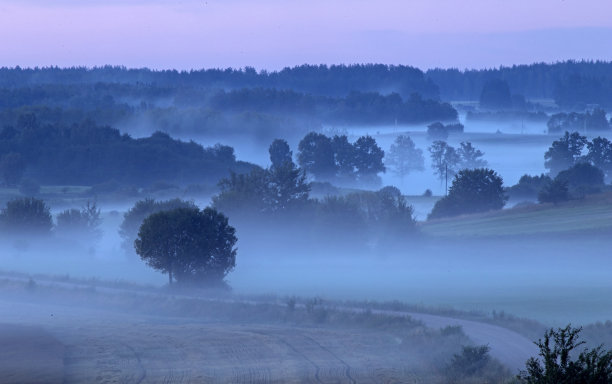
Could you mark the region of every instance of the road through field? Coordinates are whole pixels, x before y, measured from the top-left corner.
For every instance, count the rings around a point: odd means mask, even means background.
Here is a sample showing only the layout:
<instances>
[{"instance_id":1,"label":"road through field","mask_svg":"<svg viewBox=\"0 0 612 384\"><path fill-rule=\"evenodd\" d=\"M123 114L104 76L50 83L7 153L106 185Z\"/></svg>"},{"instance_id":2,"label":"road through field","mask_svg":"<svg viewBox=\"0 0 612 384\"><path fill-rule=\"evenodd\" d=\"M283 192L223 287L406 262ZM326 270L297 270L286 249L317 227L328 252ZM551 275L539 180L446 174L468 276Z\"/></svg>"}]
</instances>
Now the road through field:
<instances>
[{"instance_id":1,"label":"road through field","mask_svg":"<svg viewBox=\"0 0 612 384\"><path fill-rule=\"evenodd\" d=\"M0 299L0 316L4 323L19 325L38 332L43 329L56 343L46 350L47 366L57 366L58 361L63 362L63 383L187 383L194 382L269 383L328 382L351 383L412 382L422 377L432 360L427 347L423 350L385 332L352 328L347 329L254 323L244 318L230 323L191 317L175 317L167 313L124 313L102 308L80 307L42 302L28 302ZM491 348L491 354L514 372L523 367L526 359L538 353L531 341L513 331L489 324L422 313L372 310L390 316L409 316L434 329L457 325L477 344L488 344ZM160 300L168 299L168 294L157 294ZM22 334L23 340L39 338ZM4 343L5 350L10 350L10 343ZM13 344L21 344L19 340L13 340ZM45 356L40 356L39 361L45 361Z\"/></svg>"}]
</instances>

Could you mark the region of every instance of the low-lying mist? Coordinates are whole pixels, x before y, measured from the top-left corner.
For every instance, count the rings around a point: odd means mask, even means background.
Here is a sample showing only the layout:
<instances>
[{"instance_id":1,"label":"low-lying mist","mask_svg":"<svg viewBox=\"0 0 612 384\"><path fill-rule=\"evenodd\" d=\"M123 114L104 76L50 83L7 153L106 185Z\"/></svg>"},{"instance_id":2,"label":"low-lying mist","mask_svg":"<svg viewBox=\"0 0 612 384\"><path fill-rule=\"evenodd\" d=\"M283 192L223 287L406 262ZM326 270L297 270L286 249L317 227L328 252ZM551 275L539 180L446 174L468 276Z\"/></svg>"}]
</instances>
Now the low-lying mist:
<instances>
[{"instance_id":1,"label":"low-lying mist","mask_svg":"<svg viewBox=\"0 0 612 384\"><path fill-rule=\"evenodd\" d=\"M427 236L420 234L408 235L396 243L383 236L369 238L365 244L351 233L341 229L307 233L307 228L297 220L276 225L260 220L233 221L229 223L237 227L238 247L237 266L226 278L234 293L243 294L270 294L284 296L319 296L331 299L350 300L402 301L429 306L451 307L464 310L503 311L557 325L601 321L612 318L612 284L609 278L612 262L607 255L611 240L603 236L535 236L463 239ZM118 232L123 215L112 207L102 207L103 237L97 242L52 234L45 238L21 237L3 238L0 252L3 271L116 281L126 281L160 286L167 283L166 277L145 265L134 252L123 250Z\"/></svg>"}]
</instances>

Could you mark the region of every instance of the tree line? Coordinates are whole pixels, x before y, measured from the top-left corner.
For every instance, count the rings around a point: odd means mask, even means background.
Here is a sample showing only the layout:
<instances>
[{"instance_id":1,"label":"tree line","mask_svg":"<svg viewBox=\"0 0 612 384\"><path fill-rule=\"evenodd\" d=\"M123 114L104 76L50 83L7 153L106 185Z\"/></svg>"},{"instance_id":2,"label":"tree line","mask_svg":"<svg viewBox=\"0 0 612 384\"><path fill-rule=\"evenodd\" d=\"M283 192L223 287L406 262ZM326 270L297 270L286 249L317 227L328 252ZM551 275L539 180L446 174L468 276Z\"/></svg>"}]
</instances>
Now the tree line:
<instances>
[{"instance_id":1,"label":"tree line","mask_svg":"<svg viewBox=\"0 0 612 384\"><path fill-rule=\"evenodd\" d=\"M5 185L16 185L24 175L40 183L71 185L93 185L113 181L126 185L145 186L162 180L179 184L198 182L215 183L231 171L240 172L248 171L253 165L236 160L233 148L221 145L206 148L194 142L185 142L171 138L168 134L158 132L146 138L135 139L107 126L99 126L90 121L69 125L40 123L35 114L21 115L15 126L6 126L0 132L0 172Z\"/></svg>"}]
</instances>

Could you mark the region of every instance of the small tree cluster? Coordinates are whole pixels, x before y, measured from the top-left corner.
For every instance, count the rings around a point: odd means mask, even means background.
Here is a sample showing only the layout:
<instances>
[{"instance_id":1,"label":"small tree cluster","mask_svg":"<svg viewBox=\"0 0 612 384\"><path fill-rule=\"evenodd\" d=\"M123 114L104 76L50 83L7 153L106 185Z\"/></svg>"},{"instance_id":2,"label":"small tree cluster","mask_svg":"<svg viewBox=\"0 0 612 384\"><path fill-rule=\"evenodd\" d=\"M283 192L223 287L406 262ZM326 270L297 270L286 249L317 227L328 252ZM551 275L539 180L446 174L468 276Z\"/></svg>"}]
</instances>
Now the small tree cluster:
<instances>
[{"instance_id":1,"label":"small tree cluster","mask_svg":"<svg viewBox=\"0 0 612 384\"><path fill-rule=\"evenodd\" d=\"M20 198L9 201L0 213L0 225L2 232L14 234L23 234L46 235L50 233L53 227L53 222L50 210L43 200L32 198Z\"/></svg>"},{"instance_id":2,"label":"small tree cluster","mask_svg":"<svg viewBox=\"0 0 612 384\"><path fill-rule=\"evenodd\" d=\"M219 186L222 192L213 198L213 206L223 212L264 213L286 212L302 205L308 200L310 186L306 181L305 173L293 163L289 146L285 141L276 139L271 145L269 150L272 166L266 169L256 168L247 174L238 174L232 173L229 178L221 180Z\"/></svg>"},{"instance_id":3,"label":"small tree cluster","mask_svg":"<svg viewBox=\"0 0 612 384\"><path fill-rule=\"evenodd\" d=\"M435 141L429 148L433 170L438 177L442 182L446 177L451 178L455 176L460 169L469 169L482 168L487 166L486 160L482 159L484 153L476 148L469 142L461 142L458 149L454 148L443 141Z\"/></svg>"},{"instance_id":4,"label":"small tree cluster","mask_svg":"<svg viewBox=\"0 0 612 384\"><path fill-rule=\"evenodd\" d=\"M368 183L379 183L378 173L385 172L386 168L383 163L384 152L377 144L374 138L367 136L359 137L356 142L351 144L346 136L335 136L331 138L319 133L311 132L300 141L298 148L298 162L301 168L319 180L335 180L348 182L357 181Z\"/></svg>"},{"instance_id":5,"label":"small tree cluster","mask_svg":"<svg viewBox=\"0 0 612 384\"><path fill-rule=\"evenodd\" d=\"M551 146L545 154L545 167L549 169L551 176L555 176L560 172L569 168L579 163L589 163L603 171L605 177L609 179L612 175L612 142L606 138L599 137L593 138L590 142L587 137L581 135L577 132L570 133L566 131L564 136L553 142Z\"/></svg>"},{"instance_id":6,"label":"small tree cluster","mask_svg":"<svg viewBox=\"0 0 612 384\"><path fill-rule=\"evenodd\" d=\"M458 123L444 124L440 122L436 122L431 124L427 126L427 137L431 140L441 140L445 141L450 134L460 133L464 133L464 127L462 124Z\"/></svg>"},{"instance_id":7,"label":"small tree cluster","mask_svg":"<svg viewBox=\"0 0 612 384\"><path fill-rule=\"evenodd\" d=\"M611 130L611 125L606 117L606 113L603 109L596 108L592 112L580 113L575 112L567 113L561 113L553 114L547 122L548 134L557 134L566 131L598 132Z\"/></svg>"},{"instance_id":8,"label":"small tree cluster","mask_svg":"<svg viewBox=\"0 0 612 384\"><path fill-rule=\"evenodd\" d=\"M68 235L74 235L85 238L91 241L98 241L102 235L100 211L95 202L89 202L81 209L67 209L58 214L57 221L56 231Z\"/></svg>"}]
</instances>

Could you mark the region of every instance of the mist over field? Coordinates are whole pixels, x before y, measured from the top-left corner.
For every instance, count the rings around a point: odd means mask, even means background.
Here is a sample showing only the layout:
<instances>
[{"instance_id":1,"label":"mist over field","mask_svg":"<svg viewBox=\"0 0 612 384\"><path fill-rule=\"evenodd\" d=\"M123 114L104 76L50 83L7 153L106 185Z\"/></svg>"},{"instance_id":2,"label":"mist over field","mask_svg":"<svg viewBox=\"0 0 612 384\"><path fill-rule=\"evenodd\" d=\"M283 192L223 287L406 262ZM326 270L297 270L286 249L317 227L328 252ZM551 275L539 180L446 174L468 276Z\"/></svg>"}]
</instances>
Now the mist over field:
<instances>
[{"instance_id":1,"label":"mist over field","mask_svg":"<svg viewBox=\"0 0 612 384\"><path fill-rule=\"evenodd\" d=\"M555 12L540 4L461 5L475 14L465 17L451 4L434 4L438 17L432 18L430 5L366 4L313 4L183 2L177 5L140 1L80 4L67 0L51 6L37 0L0 6L12 18L25 14L54 40L42 49L32 33L15 33L17 44L33 51L10 50L0 61L0 383L464 383L612 383L612 63L607 56L588 54L611 30L602 16L607 4L559 5ZM490 46L496 40L510 53L529 36L539 37L533 46L547 45L546 55L509 58ZM49 66L51 50L63 60L81 58L64 67ZM564 48L544 41L562 35ZM453 65L440 65L449 53L457 57ZM47 17L64 26L49 28ZM504 24L499 16L522 22ZM436 50L452 42L453 50ZM471 70L456 67L476 62ZM565 14L567 26L555 19ZM214 67L229 60L232 66Z\"/></svg>"}]
</instances>

